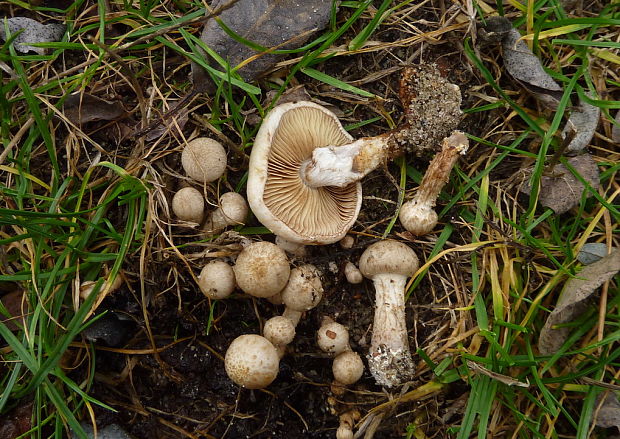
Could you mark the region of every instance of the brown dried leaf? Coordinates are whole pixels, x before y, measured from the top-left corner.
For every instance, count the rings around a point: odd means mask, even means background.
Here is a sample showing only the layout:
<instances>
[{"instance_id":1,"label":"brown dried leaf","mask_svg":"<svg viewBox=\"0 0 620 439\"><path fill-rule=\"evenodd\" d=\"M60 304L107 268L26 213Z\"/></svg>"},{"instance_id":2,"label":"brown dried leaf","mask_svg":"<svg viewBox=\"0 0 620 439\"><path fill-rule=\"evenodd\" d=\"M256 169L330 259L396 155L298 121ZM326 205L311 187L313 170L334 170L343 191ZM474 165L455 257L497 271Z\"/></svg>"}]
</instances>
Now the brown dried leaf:
<instances>
[{"instance_id":1,"label":"brown dried leaf","mask_svg":"<svg viewBox=\"0 0 620 439\"><path fill-rule=\"evenodd\" d=\"M300 47L308 40L312 33L325 27L329 21L333 2L329 0L238 0L233 6L223 11L219 17L228 27L244 38L266 48L290 49ZM233 67L259 53L230 37L213 18L206 22L201 35L201 40L229 63ZM253 60L237 71L246 81L251 81L274 65L283 55L265 54ZM194 85L199 92L214 92L214 86L209 75L199 66L193 63L192 68ZM227 3L227 0L214 0L211 6L214 10ZM210 60L209 62L215 67L220 67Z\"/></svg>"},{"instance_id":2,"label":"brown dried leaf","mask_svg":"<svg viewBox=\"0 0 620 439\"><path fill-rule=\"evenodd\" d=\"M597 426L603 428L610 428L615 427L620 428L620 402L617 395L610 391L605 391L598 395L595 406L601 408L597 411L595 411L596 418L592 422Z\"/></svg>"},{"instance_id":3,"label":"brown dried leaf","mask_svg":"<svg viewBox=\"0 0 620 439\"><path fill-rule=\"evenodd\" d=\"M549 316L540 334L538 346L540 352L544 355L551 355L558 351L570 334L571 329L566 327L553 328L557 325L572 322L585 312L588 307L589 299L594 293L597 288L610 279L620 270L620 249L614 248L611 253L598 261L586 266L574 277L567 281L556 307Z\"/></svg>"},{"instance_id":4,"label":"brown dried leaf","mask_svg":"<svg viewBox=\"0 0 620 439\"><path fill-rule=\"evenodd\" d=\"M572 139L566 148L566 152L578 153L586 148L594 135L597 127L600 115L600 108L589 104L585 101L581 101L579 106L573 110L562 132L562 139L574 133Z\"/></svg>"},{"instance_id":5,"label":"brown dried leaf","mask_svg":"<svg viewBox=\"0 0 620 439\"><path fill-rule=\"evenodd\" d=\"M106 101L92 95L85 93L76 93L69 96L64 102L63 109L65 117L74 124L78 126L84 123L103 120L108 121L121 119L126 113L119 101L112 102Z\"/></svg>"},{"instance_id":6,"label":"brown dried leaf","mask_svg":"<svg viewBox=\"0 0 620 439\"><path fill-rule=\"evenodd\" d=\"M60 41L65 31L66 27L61 24L53 24L44 25L32 19L24 17L15 17L6 19L9 31L9 35L22 31L13 42L16 51L24 53L33 51L41 55L45 54L45 48L32 46L31 43L53 42ZM0 22L0 39L6 40L4 22L4 18Z\"/></svg>"},{"instance_id":7,"label":"brown dried leaf","mask_svg":"<svg viewBox=\"0 0 620 439\"><path fill-rule=\"evenodd\" d=\"M568 211L579 203L585 188L583 184L562 164L557 164L548 175L544 174L541 178L539 196L539 201L542 206L551 208L557 214L562 214ZM584 154L567 159L567 161L581 176L585 180L594 188L599 187L599 171L595 161L589 154ZM521 188L523 192L529 194L532 188L528 185ZM531 168L526 173L531 174Z\"/></svg>"}]
</instances>

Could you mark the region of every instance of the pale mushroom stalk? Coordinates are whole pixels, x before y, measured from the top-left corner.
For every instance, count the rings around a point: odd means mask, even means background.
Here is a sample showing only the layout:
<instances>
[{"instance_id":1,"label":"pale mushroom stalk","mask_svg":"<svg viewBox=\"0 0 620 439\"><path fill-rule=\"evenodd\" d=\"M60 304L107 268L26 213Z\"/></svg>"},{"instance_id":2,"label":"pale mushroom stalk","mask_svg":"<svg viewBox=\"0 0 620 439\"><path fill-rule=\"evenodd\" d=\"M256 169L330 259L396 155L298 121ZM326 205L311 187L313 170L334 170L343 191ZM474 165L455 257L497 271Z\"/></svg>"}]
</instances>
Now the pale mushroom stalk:
<instances>
[{"instance_id":1,"label":"pale mushroom stalk","mask_svg":"<svg viewBox=\"0 0 620 439\"><path fill-rule=\"evenodd\" d=\"M398 156L402 152L392 134L388 133L377 137L363 138L342 146L331 146L319 147L313 150L311 159L302 162L300 170L301 178L307 186L313 188L329 186L344 187L356 182L375 169L386 160Z\"/></svg>"},{"instance_id":2,"label":"pale mushroom stalk","mask_svg":"<svg viewBox=\"0 0 620 439\"><path fill-rule=\"evenodd\" d=\"M407 278L413 275L419 266L418 258L408 246L393 240L386 240L375 243L368 247L361 257L360 262L360 270L364 276L372 280L376 291L376 298L373 331L368 357L369 369L378 384L390 387L398 385L410 378L414 367L409 347L405 313L405 288Z\"/></svg>"},{"instance_id":3,"label":"pale mushroom stalk","mask_svg":"<svg viewBox=\"0 0 620 439\"><path fill-rule=\"evenodd\" d=\"M454 131L451 136L444 139L441 151L433 158L413 199L403 204L400 211L399 216L402 225L411 233L418 236L428 233L434 228L438 221L438 217L434 209L437 197L448 180L452 169L461 154L465 154L468 148L468 139L461 131Z\"/></svg>"}]
</instances>

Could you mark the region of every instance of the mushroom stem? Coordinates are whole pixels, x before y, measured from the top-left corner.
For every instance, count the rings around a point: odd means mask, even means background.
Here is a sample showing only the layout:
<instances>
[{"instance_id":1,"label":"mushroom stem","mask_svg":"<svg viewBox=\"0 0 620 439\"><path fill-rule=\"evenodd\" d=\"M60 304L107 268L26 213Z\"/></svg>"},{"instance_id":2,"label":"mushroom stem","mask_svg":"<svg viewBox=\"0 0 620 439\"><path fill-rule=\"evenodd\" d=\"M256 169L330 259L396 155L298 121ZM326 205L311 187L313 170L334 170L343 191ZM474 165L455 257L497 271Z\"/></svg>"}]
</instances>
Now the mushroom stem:
<instances>
[{"instance_id":1,"label":"mushroom stem","mask_svg":"<svg viewBox=\"0 0 620 439\"><path fill-rule=\"evenodd\" d=\"M394 240L385 240L373 244L367 248L360 258L360 270L364 276L372 280L376 291L376 299L372 338L368 358L369 369L378 384L390 387L398 385L409 379L412 373L414 366L409 348L405 314L405 293L406 279L414 274L420 264L415 252L407 246Z\"/></svg>"},{"instance_id":2,"label":"mushroom stem","mask_svg":"<svg viewBox=\"0 0 620 439\"><path fill-rule=\"evenodd\" d=\"M360 180L386 160L398 156L402 151L395 140L392 132L381 136L359 139L349 144L340 146L327 146L314 149L311 158L301 163L300 172L302 180L307 186L314 188L328 186L344 187Z\"/></svg>"},{"instance_id":3,"label":"mushroom stem","mask_svg":"<svg viewBox=\"0 0 620 439\"><path fill-rule=\"evenodd\" d=\"M468 139L461 131L454 131L450 136L444 139L441 151L431 161L415 196L401 207L399 217L403 225L407 230L415 235L423 235L431 231L437 223L438 219L437 215L433 208L436 203L436 199L448 180L452 169L460 154L465 154L468 148Z\"/></svg>"},{"instance_id":4,"label":"mushroom stem","mask_svg":"<svg viewBox=\"0 0 620 439\"><path fill-rule=\"evenodd\" d=\"M372 279L376 293L376 305L374 317L373 331L368 358L370 369L377 382L390 387L401 382L410 375L414 366L409 347L405 315L405 299L404 292L407 277L401 274L376 274Z\"/></svg>"}]
</instances>

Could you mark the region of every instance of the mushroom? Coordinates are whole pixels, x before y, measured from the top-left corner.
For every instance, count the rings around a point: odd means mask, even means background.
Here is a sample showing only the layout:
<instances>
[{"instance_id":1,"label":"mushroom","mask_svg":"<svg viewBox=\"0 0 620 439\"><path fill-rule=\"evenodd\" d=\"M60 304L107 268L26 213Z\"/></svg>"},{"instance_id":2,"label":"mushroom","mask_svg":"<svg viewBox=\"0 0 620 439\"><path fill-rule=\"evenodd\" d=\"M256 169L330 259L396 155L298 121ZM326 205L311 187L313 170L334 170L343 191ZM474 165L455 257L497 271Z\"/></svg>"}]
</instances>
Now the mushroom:
<instances>
[{"instance_id":1,"label":"mushroom","mask_svg":"<svg viewBox=\"0 0 620 439\"><path fill-rule=\"evenodd\" d=\"M175 193L172 200L172 209L177 218L186 221L197 223L202 222L204 211L204 198L201 192L192 187L184 187Z\"/></svg>"},{"instance_id":2,"label":"mushroom","mask_svg":"<svg viewBox=\"0 0 620 439\"><path fill-rule=\"evenodd\" d=\"M244 223L248 215L249 209L246 201L243 196L235 192L227 192L220 197L217 209L210 213L204 227L206 233L211 234L219 233L228 226L236 226Z\"/></svg>"},{"instance_id":3,"label":"mushroom","mask_svg":"<svg viewBox=\"0 0 620 439\"><path fill-rule=\"evenodd\" d=\"M287 284L291 272L288 260L284 251L274 244L266 241L253 243L243 249L238 256L234 268L233 268L237 285L246 293L255 297L265 298L274 296L284 289Z\"/></svg>"},{"instance_id":4,"label":"mushroom","mask_svg":"<svg viewBox=\"0 0 620 439\"><path fill-rule=\"evenodd\" d=\"M317 332L317 344L322 351L336 355L351 350L349 343L349 333L347 328L341 324L328 317L324 317L321 326Z\"/></svg>"},{"instance_id":5,"label":"mushroom","mask_svg":"<svg viewBox=\"0 0 620 439\"><path fill-rule=\"evenodd\" d=\"M433 208L437 198L443 187L448 180L451 171L459 156L466 153L468 146L468 139L461 131L454 131L450 136L444 139L441 151L433 158L413 199L403 204L400 210L399 217L402 224L409 232L417 236L423 235L430 232L437 225L438 217Z\"/></svg>"},{"instance_id":6,"label":"mushroom","mask_svg":"<svg viewBox=\"0 0 620 439\"><path fill-rule=\"evenodd\" d=\"M334 360L332 366L332 372L336 381L343 385L350 385L355 383L362 377L364 370L364 365L358 353L350 350L337 355Z\"/></svg>"},{"instance_id":7,"label":"mushroom","mask_svg":"<svg viewBox=\"0 0 620 439\"><path fill-rule=\"evenodd\" d=\"M208 263L203 267L198 277L198 286L204 295L212 299L223 299L229 296L233 291L235 287L235 277L233 269L227 262L216 260Z\"/></svg>"},{"instance_id":8,"label":"mushroom","mask_svg":"<svg viewBox=\"0 0 620 439\"><path fill-rule=\"evenodd\" d=\"M325 352L335 354L336 356L332 365L332 371L337 385L349 385L358 381L363 374L364 366L360 357L357 353L352 351L349 342L349 334L346 327L334 321L330 317L325 317L320 328L317 333L317 345Z\"/></svg>"},{"instance_id":9,"label":"mushroom","mask_svg":"<svg viewBox=\"0 0 620 439\"><path fill-rule=\"evenodd\" d=\"M241 386L250 389L260 389L266 387L273 382L277 375L279 370L279 362L280 358L276 349L273 344L263 337L255 334L246 334L238 337L232 342L225 354L225 369L227 374L232 381Z\"/></svg>"},{"instance_id":10,"label":"mushroom","mask_svg":"<svg viewBox=\"0 0 620 439\"><path fill-rule=\"evenodd\" d=\"M289 318L282 316L276 316L269 319L265 324L263 330L263 336L272 343L279 353L280 357L284 354L285 347L293 341L296 332L295 329L296 324Z\"/></svg>"},{"instance_id":11,"label":"mushroom","mask_svg":"<svg viewBox=\"0 0 620 439\"><path fill-rule=\"evenodd\" d=\"M298 102L279 105L270 111L264 120L255 140L250 159L247 189L248 202L254 214L261 223L275 234L291 242L303 244L329 244L340 240L354 224L361 206L361 185L357 182L339 187L310 187L302 176L302 164L305 169L312 158L313 150L318 147L350 144L353 139L343 128L335 115L321 106L310 102Z\"/></svg>"},{"instance_id":12,"label":"mushroom","mask_svg":"<svg viewBox=\"0 0 620 439\"><path fill-rule=\"evenodd\" d=\"M197 181L205 183L211 182L220 178L225 171L227 163L226 152L223 146L217 141L213 139L202 137L204 138L197 138L188 143L183 150L181 157L182 166L188 176Z\"/></svg>"},{"instance_id":13,"label":"mushroom","mask_svg":"<svg viewBox=\"0 0 620 439\"><path fill-rule=\"evenodd\" d=\"M345 265L344 269L344 273L346 278L349 283L353 284L357 284L362 283L363 277L359 269L352 262L348 261Z\"/></svg>"},{"instance_id":14,"label":"mushroom","mask_svg":"<svg viewBox=\"0 0 620 439\"><path fill-rule=\"evenodd\" d=\"M340 415L339 420L340 424L336 432L336 439L353 439L354 437L353 428L356 422L360 419L361 415L358 410L353 410Z\"/></svg>"},{"instance_id":15,"label":"mushroom","mask_svg":"<svg viewBox=\"0 0 620 439\"><path fill-rule=\"evenodd\" d=\"M355 242L355 238L354 237L350 235L346 235L341 239L339 243L342 249L351 249L353 246Z\"/></svg>"},{"instance_id":16,"label":"mushroom","mask_svg":"<svg viewBox=\"0 0 620 439\"><path fill-rule=\"evenodd\" d=\"M288 253L298 257L302 257L306 255L306 245L289 241L285 239L280 236L276 236L275 243L284 250Z\"/></svg>"},{"instance_id":17,"label":"mushroom","mask_svg":"<svg viewBox=\"0 0 620 439\"><path fill-rule=\"evenodd\" d=\"M322 298L323 289L318 269L314 266L310 264L306 264L291 270L290 277L286 286L281 292L282 300L286 307L283 315L292 320L295 325L298 323L302 313L316 307Z\"/></svg>"},{"instance_id":18,"label":"mushroom","mask_svg":"<svg viewBox=\"0 0 620 439\"><path fill-rule=\"evenodd\" d=\"M413 362L409 348L408 337L405 316L405 287L407 278L413 275L419 266L419 261L414 251L404 244L391 240L385 240L370 245L363 253L360 260L360 270L364 276L372 280L376 291L376 299L373 330L368 358L370 371L378 384L390 387L398 385L410 377L413 369Z\"/></svg>"}]
</instances>

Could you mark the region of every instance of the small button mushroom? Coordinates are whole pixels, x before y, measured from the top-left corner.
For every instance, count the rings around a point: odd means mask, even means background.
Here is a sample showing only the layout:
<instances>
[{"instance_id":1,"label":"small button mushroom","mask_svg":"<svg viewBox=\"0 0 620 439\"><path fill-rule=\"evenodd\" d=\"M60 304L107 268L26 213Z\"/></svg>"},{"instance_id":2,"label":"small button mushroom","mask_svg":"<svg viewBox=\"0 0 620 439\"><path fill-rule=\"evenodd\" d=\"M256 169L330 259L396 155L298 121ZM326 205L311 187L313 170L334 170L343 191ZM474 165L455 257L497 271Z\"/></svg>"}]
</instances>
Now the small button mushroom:
<instances>
[{"instance_id":1,"label":"small button mushroom","mask_svg":"<svg viewBox=\"0 0 620 439\"><path fill-rule=\"evenodd\" d=\"M400 210L399 218L403 226L413 235L420 236L431 232L438 222L438 216L434 209L437 197L448 180L452 169L460 154L465 154L468 148L468 139L462 132L454 131L450 137L444 139L441 151L433 158L413 199L403 204Z\"/></svg>"},{"instance_id":2,"label":"small button mushroom","mask_svg":"<svg viewBox=\"0 0 620 439\"><path fill-rule=\"evenodd\" d=\"M332 367L332 370L335 380L344 385L350 385L355 383L360 379L363 374L364 369L364 365L358 353L351 351L345 351L335 357Z\"/></svg>"},{"instance_id":3,"label":"small button mushroom","mask_svg":"<svg viewBox=\"0 0 620 439\"><path fill-rule=\"evenodd\" d=\"M287 284L291 272L288 260L284 251L271 242L255 242L244 248L238 256L234 268L235 278L238 286L246 293L255 297L264 298L271 297L282 291Z\"/></svg>"},{"instance_id":4,"label":"small button mushroom","mask_svg":"<svg viewBox=\"0 0 620 439\"><path fill-rule=\"evenodd\" d=\"M275 316L268 320L267 321L263 329L263 336L272 343L281 357L284 353L285 347L292 342L295 336L295 324L288 318L284 316Z\"/></svg>"},{"instance_id":5,"label":"small button mushroom","mask_svg":"<svg viewBox=\"0 0 620 439\"><path fill-rule=\"evenodd\" d=\"M238 337L232 342L225 354L225 370L230 379L238 385L250 389L258 389L265 388L275 380L279 370L279 362L280 358L276 349L273 344L263 337L255 334L246 334Z\"/></svg>"},{"instance_id":6,"label":"small button mushroom","mask_svg":"<svg viewBox=\"0 0 620 439\"><path fill-rule=\"evenodd\" d=\"M227 262L216 260L208 263L203 267L198 277L198 286L204 295L212 299L223 299L229 296L233 291L235 287L235 278L233 269Z\"/></svg>"},{"instance_id":7,"label":"small button mushroom","mask_svg":"<svg viewBox=\"0 0 620 439\"><path fill-rule=\"evenodd\" d=\"M204 198L201 192L192 187L184 187L175 193L172 200L172 209L177 218L181 220L197 223L202 222L204 214Z\"/></svg>"},{"instance_id":8,"label":"small button mushroom","mask_svg":"<svg viewBox=\"0 0 620 439\"><path fill-rule=\"evenodd\" d=\"M358 410L353 410L340 415L339 419L340 423L336 433L336 439L353 439L354 437L353 428L356 422L360 419L361 415Z\"/></svg>"},{"instance_id":9,"label":"small button mushroom","mask_svg":"<svg viewBox=\"0 0 620 439\"><path fill-rule=\"evenodd\" d=\"M352 262L348 261L345 265L344 269L344 273L346 278L349 283L354 284L358 284L362 282L363 276L359 269Z\"/></svg>"},{"instance_id":10,"label":"small button mushroom","mask_svg":"<svg viewBox=\"0 0 620 439\"><path fill-rule=\"evenodd\" d=\"M240 225L244 224L248 215L249 209L248 205L243 196L235 192L229 192L222 195L219 200L218 208L211 212L207 220L204 228L206 233L211 234L219 233L227 227Z\"/></svg>"},{"instance_id":11,"label":"small button mushroom","mask_svg":"<svg viewBox=\"0 0 620 439\"><path fill-rule=\"evenodd\" d=\"M346 235L346 236L342 238L339 242L341 248L346 249L350 249L354 246L355 241L354 237L350 235Z\"/></svg>"},{"instance_id":12,"label":"small button mushroom","mask_svg":"<svg viewBox=\"0 0 620 439\"><path fill-rule=\"evenodd\" d=\"M378 384L390 387L398 385L410 377L414 367L409 347L405 315L405 287L407 278L413 275L418 268L420 262L413 250L404 244L391 240L385 240L370 245L360 257L360 269L363 275L372 280L376 291L375 311L371 344L368 356L369 367L372 374Z\"/></svg>"},{"instance_id":13,"label":"small button mushroom","mask_svg":"<svg viewBox=\"0 0 620 439\"><path fill-rule=\"evenodd\" d=\"M295 256L302 257L306 255L306 247L304 244L300 244L286 240L280 236L276 236L275 243L284 250L289 253Z\"/></svg>"},{"instance_id":14,"label":"small button mushroom","mask_svg":"<svg viewBox=\"0 0 620 439\"><path fill-rule=\"evenodd\" d=\"M287 308L300 314L315 307L322 299L323 289L318 269L314 266L310 264L306 264L291 270L289 281L286 286L282 291L282 299Z\"/></svg>"},{"instance_id":15,"label":"small button mushroom","mask_svg":"<svg viewBox=\"0 0 620 439\"><path fill-rule=\"evenodd\" d=\"M338 355L346 351L351 350L349 343L349 333L347 328L328 317L324 317L321 326L317 332L317 344L322 351L336 355Z\"/></svg>"},{"instance_id":16,"label":"small button mushroom","mask_svg":"<svg viewBox=\"0 0 620 439\"><path fill-rule=\"evenodd\" d=\"M181 157L182 166L189 177L199 182L207 183L219 179L225 171L227 163L226 152L222 145L214 139L204 138L197 138L188 143L183 150Z\"/></svg>"}]
</instances>

